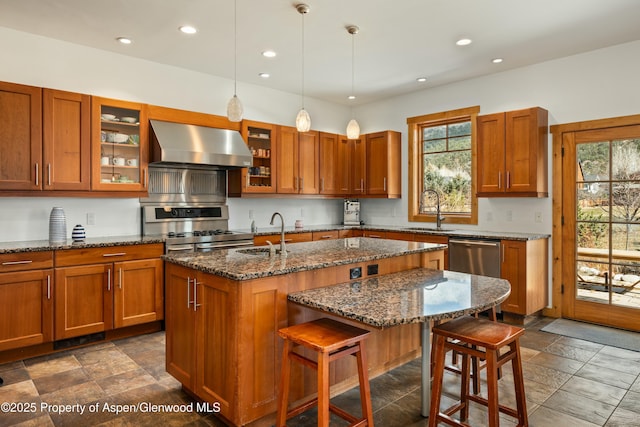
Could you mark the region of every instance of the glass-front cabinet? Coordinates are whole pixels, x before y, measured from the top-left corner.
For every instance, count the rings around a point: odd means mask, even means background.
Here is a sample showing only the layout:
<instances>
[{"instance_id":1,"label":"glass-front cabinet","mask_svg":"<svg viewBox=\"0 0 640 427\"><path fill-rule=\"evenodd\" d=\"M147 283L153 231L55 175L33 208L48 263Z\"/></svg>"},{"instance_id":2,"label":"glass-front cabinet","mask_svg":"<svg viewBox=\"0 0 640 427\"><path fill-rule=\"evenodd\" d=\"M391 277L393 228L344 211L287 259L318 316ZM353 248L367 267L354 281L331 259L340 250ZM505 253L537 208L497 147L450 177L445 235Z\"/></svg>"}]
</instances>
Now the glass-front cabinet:
<instances>
[{"instance_id":1,"label":"glass-front cabinet","mask_svg":"<svg viewBox=\"0 0 640 427\"><path fill-rule=\"evenodd\" d=\"M245 120L244 119L242 129L243 137L249 148L253 157L253 166L251 167L242 169L242 193L274 193L276 189L276 173L273 160L275 157L275 145L274 141L275 137L275 133L273 125Z\"/></svg>"},{"instance_id":2,"label":"glass-front cabinet","mask_svg":"<svg viewBox=\"0 0 640 427\"><path fill-rule=\"evenodd\" d=\"M92 183L92 189L96 190L117 191L146 191L148 176L148 122L145 105L134 103L97 97L92 97L92 142L93 146L92 153L93 164Z\"/></svg>"}]
</instances>

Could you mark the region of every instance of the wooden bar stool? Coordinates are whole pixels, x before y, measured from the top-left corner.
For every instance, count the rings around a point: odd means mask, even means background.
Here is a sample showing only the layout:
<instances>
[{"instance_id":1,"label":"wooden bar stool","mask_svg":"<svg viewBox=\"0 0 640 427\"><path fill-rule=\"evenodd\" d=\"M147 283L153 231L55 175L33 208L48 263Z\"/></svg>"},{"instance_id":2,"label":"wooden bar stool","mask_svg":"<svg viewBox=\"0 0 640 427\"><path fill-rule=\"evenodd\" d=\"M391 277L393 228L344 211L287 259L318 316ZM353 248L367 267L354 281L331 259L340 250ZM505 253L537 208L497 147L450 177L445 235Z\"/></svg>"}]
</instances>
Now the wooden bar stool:
<instances>
[{"instance_id":1,"label":"wooden bar stool","mask_svg":"<svg viewBox=\"0 0 640 427\"><path fill-rule=\"evenodd\" d=\"M524 427L528 426L528 420L519 342L519 338L524 332L524 328L472 317L462 317L433 327L434 347L434 366L429 423L429 427L435 427L440 421L453 426L468 426L464 422L468 417L470 400L488 406L488 427L499 427L499 411L518 419L518 426ZM445 356L448 349L457 351L462 357L462 382L459 402L444 411L440 412L440 404L445 366ZM498 404L498 368L511 360L512 364L517 410ZM469 362L470 357L486 360L488 399L469 393ZM460 422L450 416L460 410ZM498 351L506 346L510 349L505 352Z\"/></svg>"},{"instance_id":2,"label":"wooden bar stool","mask_svg":"<svg viewBox=\"0 0 640 427\"><path fill-rule=\"evenodd\" d=\"M318 405L318 426L329 426L329 411L350 422L352 426L373 426L373 419L364 340L369 336L369 331L329 319L324 318L313 321L285 328L279 330L279 334L284 340L280 385L278 399L278 405L276 427L286 427L286 420ZM329 363L348 355L355 355L357 359L360 389L360 397L363 417L359 419L330 403L329 398L330 383L329 378ZM290 361L296 361L317 370L318 397L288 410L288 401L290 377ZM316 362L292 351L293 346L297 344L317 352L319 358Z\"/></svg>"},{"instance_id":3,"label":"wooden bar stool","mask_svg":"<svg viewBox=\"0 0 640 427\"><path fill-rule=\"evenodd\" d=\"M486 367L487 364L475 357L471 357L471 372L470 377L472 381L473 393L476 394L480 394L480 388L481 382L480 371ZM457 366L458 353L454 350L451 356L451 364L445 364L445 369L450 372L462 374L462 368ZM492 307L482 313L487 315L488 319L492 321L497 321L496 307ZM498 379L502 378L502 368L498 368ZM474 317L478 318L478 313L474 313Z\"/></svg>"}]
</instances>

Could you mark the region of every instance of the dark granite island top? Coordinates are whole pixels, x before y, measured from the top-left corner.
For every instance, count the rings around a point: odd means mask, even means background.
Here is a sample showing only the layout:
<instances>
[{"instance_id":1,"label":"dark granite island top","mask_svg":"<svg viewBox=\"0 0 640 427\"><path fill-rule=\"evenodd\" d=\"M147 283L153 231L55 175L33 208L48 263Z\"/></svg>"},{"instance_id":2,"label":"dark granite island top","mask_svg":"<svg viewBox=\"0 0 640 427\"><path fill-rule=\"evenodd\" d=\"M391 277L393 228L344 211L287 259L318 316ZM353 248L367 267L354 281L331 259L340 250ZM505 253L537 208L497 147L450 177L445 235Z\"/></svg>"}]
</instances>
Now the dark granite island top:
<instances>
[{"instance_id":1,"label":"dark granite island top","mask_svg":"<svg viewBox=\"0 0 640 427\"><path fill-rule=\"evenodd\" d=\"M472 275L463 273L425 269L421 268L320 288L306 290L289 294L288 300L296 303L380 328L412 323L420 323L453 318L486 310L497 305L506 299L510 292L509 282L503 279Z\"/></svg>"},{"instance_id":2,"label":"dark granite island top","mask_svg":"<svg viewBox=\"0 0 640 427\"><path fill-rule=\"evenodd\" d=\"M380 328L421 322L422 362L421 397L422 415L427 417L429 413L431 368L429 363L431 358L431 325L433 321L456 317L486 310L504 301L510 293L510 284L506 280L446 271L439 271L427 269L412 269L359 281L306 290L288 294L288 300L304 306Z\"/></svg>"},{"instance_id":3,"label":"dark granite island top","mask_svg":"<svg viewBox=\"0 0 640 427\"><path fill-rule=\"evenodd\" d=\"M357 237L351 238L298 243L287 245L287 257L278 255L270 257L268 253L253 252L253 248L247 249L224 249L206 253L199 253L166 255L162 257L167 261L196 270L236 280L247 280L343 265L426 252L443 250L447 245L426 243Z\"/></svg>"}]
</instances>

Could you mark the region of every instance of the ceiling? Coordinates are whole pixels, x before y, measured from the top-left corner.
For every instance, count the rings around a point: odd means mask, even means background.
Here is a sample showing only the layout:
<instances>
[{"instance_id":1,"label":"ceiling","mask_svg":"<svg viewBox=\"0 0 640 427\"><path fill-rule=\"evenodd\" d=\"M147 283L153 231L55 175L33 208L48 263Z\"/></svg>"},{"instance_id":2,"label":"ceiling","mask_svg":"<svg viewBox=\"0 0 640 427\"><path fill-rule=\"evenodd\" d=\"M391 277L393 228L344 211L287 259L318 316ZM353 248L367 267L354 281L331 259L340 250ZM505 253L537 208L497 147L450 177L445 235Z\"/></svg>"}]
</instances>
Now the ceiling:
<instances>
[{"instance_id":1,"label":"ceiling","mask_svg":"<svg viewBox=\"0 0 640 427\"><path fill-rule=\"evenodd\" d=\"M237 95L242 99L243 83L249 83L298 94L302 91L302 31L304 19L304 95L346 105L358 105L436 86L640 39L640 0L305 0L311 11L303 17L295 9L296 0L237 0ZM231 79L234 75L234 0L222 0L0 0L0 26ZM185 35L177 29L186 23L199 29L196 35ZM132 45L122 45L115 40L119 35L133 39ZM454 43L463 36L473 40L469 46L458 46ZM357 25L361 31L353 37L346 30L346 25ZM351 94L353 60L356 100L346 99ZM260 55L266 49L273 49L278 55L270 59ZM272 76L266 80L257 75L264 71ZM491 59L504 58L501 64L493 64ZM427 77L426 82L418 83L417 77Z\"/></svg>"}]
</instances>

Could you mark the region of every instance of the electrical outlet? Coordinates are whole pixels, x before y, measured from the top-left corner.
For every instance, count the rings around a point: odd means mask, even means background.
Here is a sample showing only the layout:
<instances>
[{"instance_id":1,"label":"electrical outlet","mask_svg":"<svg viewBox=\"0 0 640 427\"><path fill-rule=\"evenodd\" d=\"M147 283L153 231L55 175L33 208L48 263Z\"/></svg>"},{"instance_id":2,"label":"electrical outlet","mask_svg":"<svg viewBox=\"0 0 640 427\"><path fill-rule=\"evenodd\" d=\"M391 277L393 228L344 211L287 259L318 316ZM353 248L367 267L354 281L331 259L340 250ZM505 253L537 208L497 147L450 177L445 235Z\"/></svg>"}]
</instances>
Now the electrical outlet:
<instances>
[{"instance_id":1,"label":"electrical outlet","mask_svg":"<svg viewBox=\"0 0 640 427\"><path fill-rule=\"evenodd\" d=\"M378 264L372 264L367 266L367 274L368 276L373 275L377 275L378 273Z\"/></svg>"},{"instance_id":2,"label":"electrical outlet","mask_svg":"<svg viewBox=\"0 0 640 427\"><path fill-rule=\"evenodd\" d=\"M489 222L493 221L493 213L494 212L490 211L486 213L486 221Z\"/></svg>"},{"instance_id":3,"label":"electrical outlet","mask_svg":"<svg viewBox=\"0 0 640 427\"><path fill-rule=\"evenodd\" d=\"M507 210L506 213L506 221L507 221L511 222L513 219L513 212L511 210Z\"/></svg>"},{"instance_id":4,"label":"electrical outlet","mask_svg":"<svg viewBox=\"0 0 640 427\"><path fill-rule=\"evenodd\" d=\"M543 222L542 213L540 212L535 212L534 217L535 222L537 223L541 223Z\"/></svg>"},{"instance_id":5,"label":"electrical outlet","mask_svg":"<svg viewBox=\"0 0 640 427\"><path fill-rule=\"evenodd\" d=\"M95 225L95 213L91 212L86 214L86 221L87 225Z\"/></svg>"},{"instance_id":6,"label":"electrical outlet","mask_svg":"<svg viewBox=\"0 0 640 427\"><path fill-rule=\"evenodd\" d=\"M349 278L350 280L357 279L362 277L362 268L360 267L353 267L355 268L351 268L349 272L350 277Z\"/></svg>"},{"instance_id":7,"label":"electrical outlet","mask_svg":"<svg viewBox=\"0 0 640 427\"><path fill-rule=\"evenodd\" d=\"M253 220L254 218L254 212L251 208L249 211L249 219Z\"/></svg>"},{"instance_id":8,"label":"electrical outlet","mask_svg":"<svg viewBox=\"0 0 640 427\"><path fill-rule=\"evenodd\" d=\"M300 211L300 217L303 218L304 218L304 208L301 208Z\"/></svg>"}]
</instances>

